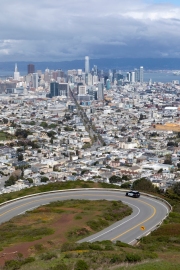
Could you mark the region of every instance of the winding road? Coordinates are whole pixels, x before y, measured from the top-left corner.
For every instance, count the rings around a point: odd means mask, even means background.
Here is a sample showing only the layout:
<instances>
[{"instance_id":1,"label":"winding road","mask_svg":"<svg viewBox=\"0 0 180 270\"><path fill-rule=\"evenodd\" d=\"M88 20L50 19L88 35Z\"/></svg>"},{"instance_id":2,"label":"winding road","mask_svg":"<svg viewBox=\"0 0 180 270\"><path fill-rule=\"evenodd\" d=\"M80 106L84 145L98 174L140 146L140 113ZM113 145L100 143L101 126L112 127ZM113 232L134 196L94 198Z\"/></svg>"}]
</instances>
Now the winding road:
<instances>
[{"instance_id":1,"label":"winding road","mask_svg":"<svg viewBox=\"0 0 180 270\"><path fill-rule=\"evenodd\" d=\"M37 195L32 197L28 197L13 201L8 203L4 205L0 205L0 223L5 222L16 216L24 213L38 207L38 206L50 203L51 202L60 200L79 199L99 200L103 199L110 200L120 200L124 203L128 205L133 209L133 213L129 216L120 221L117 222L100 232L99 232L78 242L90 241L88 242L107 240L115 241L118 240L130 244L135 244L139 238L150 233L151 231L155 229L168 214L170 210L168 206L164 202L150 197L142 196L139 198L131 198L125 196L125 192L116 190L96 189L88 189L86 190L69 190Z\"/></svg>"}]
</instances>

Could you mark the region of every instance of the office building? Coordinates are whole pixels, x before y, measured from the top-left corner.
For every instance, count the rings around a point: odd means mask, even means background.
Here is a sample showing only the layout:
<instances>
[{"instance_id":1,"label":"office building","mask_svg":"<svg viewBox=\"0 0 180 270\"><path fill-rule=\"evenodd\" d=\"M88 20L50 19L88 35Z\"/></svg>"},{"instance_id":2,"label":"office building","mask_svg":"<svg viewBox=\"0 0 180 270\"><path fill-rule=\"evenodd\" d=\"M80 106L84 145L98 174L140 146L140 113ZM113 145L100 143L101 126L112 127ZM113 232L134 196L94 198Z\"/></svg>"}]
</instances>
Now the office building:
<instances>
[{"instance_id":1,"label":"office building","mask_svg":"<svg viewBox=\"0 0 180 270\"><path fill-rule=\"evenodd\" d=\"M93 83L93 78L91 74L92 73L87 73L85 76L85 81L86 85L92 85Z\"/></svg>"},{"instance_id":2,"label":"office building","mask_svg":"<svg viewBox=\"0 0 180 270\"><path fill-rule=\"evenodd\" d=\"M104 87L103 83L100 83L99 81L98 85L98 89L97 96L98 100L102 100L100 101L104 100Z\"/></svg>"},{"instance_id":3,"label":"office building","mask_svg":"<svg viewBox=\"0 0 180 270\"><path fill-rule=\"evenodd\" d=\"M81 84L81 86L79 83L78 88L78 95L86 95L86 86Z\"/></svg>"},{"instance_id":4,"label":"office building","mask_svg":"<svg viewBox=\"0 0 180 270\"><path fill-rule=\"evenodd\" d=\"M15 64L14 78L14 80L17 80L17 82L20 78L20 73L18 71L17 64Z\"/></svg>"},{"instance_id":5,"label":"office building","mask_svg":"<svg viewBox=\"0 0 180 270\"><path fill-rule=\"evenodd\" d=\"M28 74L32 74L35 73L35 68L34 64L28 64L27 68L27 72Z\"/></svg>"},{"instance_id":6,"label":"office building","mask_svg":"<svg viewBox=\"0 0 180 270\"><path fill-rule=\"evenodd\" d=\"M129 72L128 71L126 75L126 79L129 83L131 79L131 73Z\"/></svg>"},{"instance_id":7,"label":"office building","mask_svg":"<svg viewBox=\"0 0 180 270\"><path fill-rule=\"evenodd\" d=\"M69 95L69 84L67 83L59 83L59 87L58 85L59 91L59 96L64 96L68 97Z\"/></svg>"},{"instance_id":8,"label":"office building","mask_svg":"<svg viewBox=\"0 0 180 270\"><path fill-rule=\"evenodd\" d=\"M139 80L139 70L138 69L134 69L135 75L135 82L138 82Z\"/></svg>"},{"instance_id":9,"label":"office building","mask_svg":"<svg viewBox=\"0 0 180 270\"><path fill-rule=\"evenodd\" d=\"M51 82L50 85L50 96L51 98L55 96L59 96L59 87L58 89L59 83L55 82Z\"/></svg>"},{"instance_id":10,"label":"office building","mask_svg":"<svg viewBox=\"0 0 180 270\"><path fill-rule=\"evenodd\" d=\"M143 83L144 75L144 69L142 65L139 70L139 82L142 83Z\"/></svg>"},{"instance_id":11,"label":"office building","mask_svg":"<svg viewBox=\"0 0 180 270\"><path fill-rule=\"evenodd\" d=\"M107 79L106 82L106 89L109 90L110 90L111 86L111 83L109 79Z\"/></svg>"},{"instance_id":12,"label":"office building","mask_svg":"<svg viewBox=\"0 0 180 270\"><path fill-rule=\"evenodd\" d=\"M135 83L136 79L135 81L136 75L134 71L132 71L131 73L130 80L131 78L131 83Z\"/></svg>"},{"instance_id":13,"label":"office building","mask_svg":"<svg viewBox=\"0 0 180 270\"><path fill-rule=\"evenodd\" d=\"M50 93L49 95L51 98L57 96L64 96L68 97L69 93L69 84L67 83L61 83L55 82L51 82L50 85Z\"/></svg>"},{"instance_id":14,"label":"office building","mask_svg":"<svg viewBox=\"0 0 180 270\"><path fill-rule=\"evenodd\" d=\"M85 72L87 75L90 71L89 58L89 56L85 56Z\"/></svg>"},{"instance_id":15,"label":"office building","mask_svg":"<svg viewBox=\"0 0 180 270\"><path fill-rule=\"evenodd\" d=\"M32 84L33 88L37 89L38 87L38 73L33 73L32 78Z\"/></svg>"},{"instance_id":16,"label":"office building","mask_svg":"<svg viewBox=\"0 0 180 270\"><path fill-rule=\"evenodd\" d=\"M80 76L82 76L82 69L78 69L77 71L77 75Z\"/></svg>"}]
</instances>

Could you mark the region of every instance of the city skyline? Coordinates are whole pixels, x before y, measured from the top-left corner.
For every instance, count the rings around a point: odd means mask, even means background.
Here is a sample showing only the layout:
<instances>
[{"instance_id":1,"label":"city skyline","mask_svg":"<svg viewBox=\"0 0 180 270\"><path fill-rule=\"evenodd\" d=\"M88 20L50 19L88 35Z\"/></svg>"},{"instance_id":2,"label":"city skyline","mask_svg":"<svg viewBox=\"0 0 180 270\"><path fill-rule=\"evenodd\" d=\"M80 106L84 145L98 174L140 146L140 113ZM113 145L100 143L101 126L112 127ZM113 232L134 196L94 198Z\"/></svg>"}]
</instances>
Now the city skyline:
<instances>
[{"instance_id":1,"label":"city skyline","mask_svg":"<svg viewBox=\"0 0 180 270\"><path fill-rule=\"evenodd\" d=\"M113 0L104 4L104 1L98 0L95 5L93 0L85 2L69 0L65 2L52 0L51 3L45 0L40 3L33 1L24 3L22 0L18 0L14 3L5 1L1 2L1 18L0 61L61 61L79 59L83 59L84 55L88 55L91 59L95 58L138 57L180 57L179 42L180 42L179 31L179 23L180 3L175 0L168 1L156 0L139 0L135 2L132 0L127 0L125 6L121 0ZM31 17L32 11L34 15Z\"/></svg>"}]
</instances>

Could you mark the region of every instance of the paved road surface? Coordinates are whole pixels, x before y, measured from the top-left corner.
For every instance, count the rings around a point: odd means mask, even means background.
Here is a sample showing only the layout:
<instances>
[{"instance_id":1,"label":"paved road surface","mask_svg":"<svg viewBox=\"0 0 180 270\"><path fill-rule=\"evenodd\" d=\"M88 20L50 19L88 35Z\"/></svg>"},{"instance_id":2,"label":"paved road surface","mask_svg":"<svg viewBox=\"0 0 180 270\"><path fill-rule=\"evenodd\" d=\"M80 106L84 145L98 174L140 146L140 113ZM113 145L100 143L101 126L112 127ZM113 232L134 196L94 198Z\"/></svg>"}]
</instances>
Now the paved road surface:
<instances>
[{"instance_id":1,"label":"paved road surface","mask_svg":"<svg viewBox=\"0 0 180 270\"><path fill-rule=\"evenodd\" d=\"M133 211L132 215L129 216L105 229L104 230L82 240L79 242L88 241L92 242L95 241L110 240L114 241L119 240L126 243L132 244L136 242L136 239L148 233L160 223L163 218L167 215L169 210L167 206L161 201L143 196L139 198L134 198L126 197L124 192L117 191L95 190L85 190L83 191L73 191L59 192L32 197L23 199L0 207L0 223L2 223L9 220L13 217L24 213L29 210L36 208L41 205L46 204L50 202L59 200L76 199L82 199L99 200L103 199L110 200L120 200L132 207ZM144 225L145 229L143 232L140 228Z\"/></svg>"}]
</instances>

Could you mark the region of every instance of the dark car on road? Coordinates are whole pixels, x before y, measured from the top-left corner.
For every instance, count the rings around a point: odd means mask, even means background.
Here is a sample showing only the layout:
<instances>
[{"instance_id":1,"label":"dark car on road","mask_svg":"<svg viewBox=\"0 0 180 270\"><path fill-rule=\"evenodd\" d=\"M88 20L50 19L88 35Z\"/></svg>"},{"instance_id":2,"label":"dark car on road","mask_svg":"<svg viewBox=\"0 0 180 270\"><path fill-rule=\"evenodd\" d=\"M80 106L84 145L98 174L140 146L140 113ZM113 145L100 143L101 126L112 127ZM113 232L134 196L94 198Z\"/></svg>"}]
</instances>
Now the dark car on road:
<instances>
[{"instance_id":1,"label":"dark car on road","mask_svg":"<svg viewBox=\"0 0 180 270\"><path fill-rule=\"evenodd\" d=\"M137 198L141 197L140 196L140 193L137 191L131 191L133 190L126 192L126 196Z\"/></svg>"}]
</instances>

